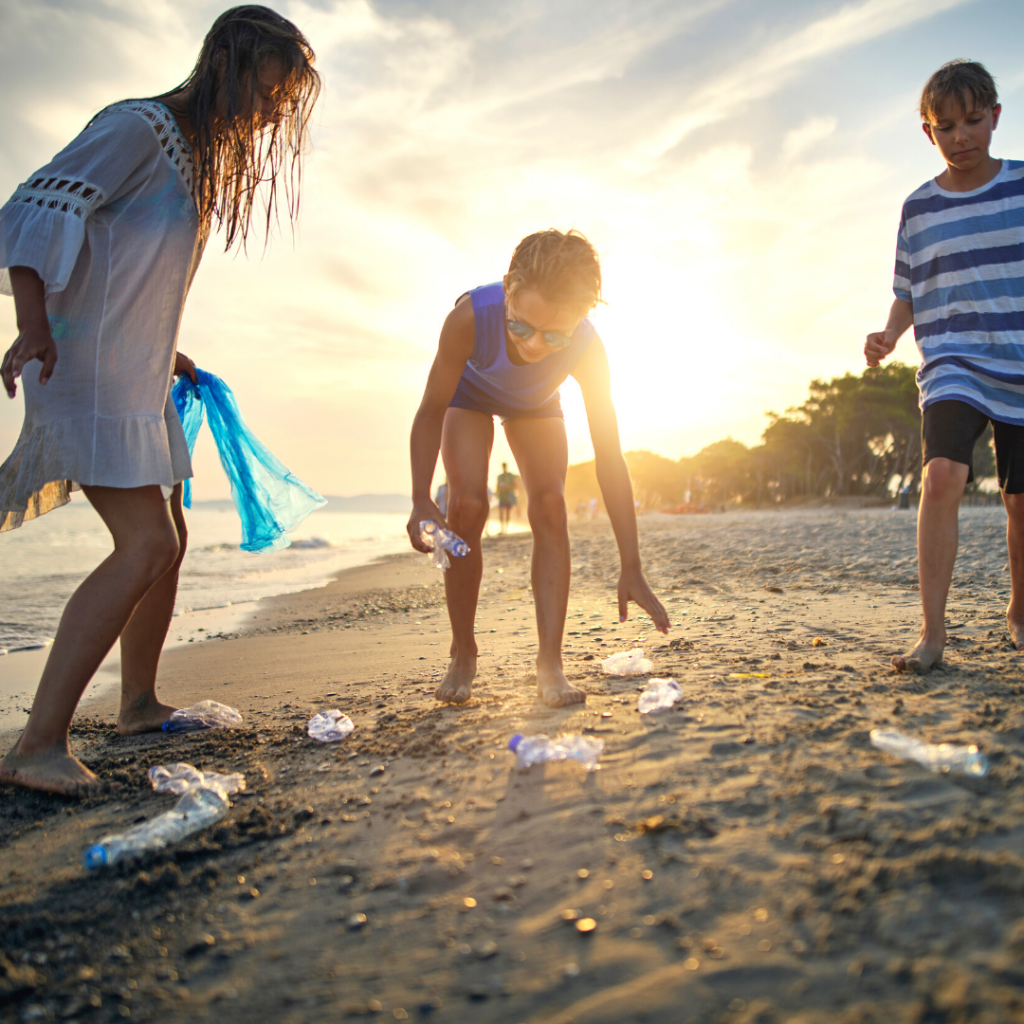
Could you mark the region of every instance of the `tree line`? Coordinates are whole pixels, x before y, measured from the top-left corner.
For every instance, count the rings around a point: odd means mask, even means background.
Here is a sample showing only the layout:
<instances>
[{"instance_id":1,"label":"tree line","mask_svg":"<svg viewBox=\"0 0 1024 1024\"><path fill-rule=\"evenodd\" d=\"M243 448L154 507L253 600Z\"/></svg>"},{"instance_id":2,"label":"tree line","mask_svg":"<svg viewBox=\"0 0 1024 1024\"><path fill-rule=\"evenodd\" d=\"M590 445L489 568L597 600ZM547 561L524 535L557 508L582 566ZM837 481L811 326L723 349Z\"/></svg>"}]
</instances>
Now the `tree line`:
<instances>
[{"instance_id":1,"label":"tree line","mask_svg":"<svg viewBox=\"0 0 1024 1024\"><path fill-rule=\"evenodd\" d=\"M695 455L674 460L648 451L632 451L624 454L632 477L635 497L642 509L704 509L729 504L760 507L822 498L856 496L885 498L905 488L916 494L921 480L921 419L914 368L895 362L866 370L859 376L849 373L829 381L811 380L807 401L781 415L770 411L761 444L751 448L730 437L709 445ZM565 494L570 508L598 493L594 461L569 467ZM974 449L975 481L996 474L990 427Z\"/></svg>"}]
</instances>

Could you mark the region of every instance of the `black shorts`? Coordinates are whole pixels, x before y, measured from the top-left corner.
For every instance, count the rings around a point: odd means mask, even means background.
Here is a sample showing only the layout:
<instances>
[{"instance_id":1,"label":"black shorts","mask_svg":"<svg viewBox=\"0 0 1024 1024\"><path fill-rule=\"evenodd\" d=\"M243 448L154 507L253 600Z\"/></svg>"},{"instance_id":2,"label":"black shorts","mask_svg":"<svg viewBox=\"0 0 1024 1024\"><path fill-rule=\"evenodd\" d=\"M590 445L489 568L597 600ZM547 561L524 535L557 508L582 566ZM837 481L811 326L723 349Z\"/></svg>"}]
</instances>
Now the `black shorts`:
<instances>
[{"instance_id":1,"label":"black shorts","mask_svg":"<svg viewBox=\"0 0 1024 1024\"><path fill-rule=\"evenodd\" d=\"M998 476L1000 488L1007 494L1024 494L1024 426L1016 425L994 420L968 403L957 400L941 400L929 405L924 411L922 421L922 434L923 460L925 464L936 456L969 466L968 484L974 480L973 453L975 444L991 420L993 428Z\"/></svg>"}]
</instances>

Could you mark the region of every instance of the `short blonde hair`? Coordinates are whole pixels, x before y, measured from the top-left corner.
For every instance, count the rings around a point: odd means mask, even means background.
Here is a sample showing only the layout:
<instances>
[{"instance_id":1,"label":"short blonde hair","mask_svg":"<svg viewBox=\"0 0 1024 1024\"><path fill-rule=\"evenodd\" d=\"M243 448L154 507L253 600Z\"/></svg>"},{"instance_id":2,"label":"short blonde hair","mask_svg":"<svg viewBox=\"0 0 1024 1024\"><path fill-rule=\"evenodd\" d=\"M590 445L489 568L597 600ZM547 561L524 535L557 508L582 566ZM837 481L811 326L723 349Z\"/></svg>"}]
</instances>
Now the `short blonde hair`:
<instances>
[{"instance_id":1,"label":"short blonde hair","mask_svg":"<svg viewBox=\"0 0 1024 1024\"><path fill-rule=\"evenodd\" d=\"M973 101L975 108L981 110L994 108L999 103L994 79L982 64L965 59L958 59L946 63L931 76L923 90L920 103L920 114L924 122L935 115L939 106L947 99L955 99L962 109L967 113L969 98Z\"/></svg>"},{"instance_id":2,"label":"short blonde hair","mask_svg":"<svg viewBox=\"0 0 1024 1024\"><path fill-rule=\"evenodd\" d=\"M569 307L586 315L601 299L601 271L599 257L591 244L582 233L574 229L564 233L555 228L527 235L517 246L513 254L505 281L506 296L511 299L519 289L533 288L540 292L546 300L556 305Z\"/></svg>"}]
</instances>

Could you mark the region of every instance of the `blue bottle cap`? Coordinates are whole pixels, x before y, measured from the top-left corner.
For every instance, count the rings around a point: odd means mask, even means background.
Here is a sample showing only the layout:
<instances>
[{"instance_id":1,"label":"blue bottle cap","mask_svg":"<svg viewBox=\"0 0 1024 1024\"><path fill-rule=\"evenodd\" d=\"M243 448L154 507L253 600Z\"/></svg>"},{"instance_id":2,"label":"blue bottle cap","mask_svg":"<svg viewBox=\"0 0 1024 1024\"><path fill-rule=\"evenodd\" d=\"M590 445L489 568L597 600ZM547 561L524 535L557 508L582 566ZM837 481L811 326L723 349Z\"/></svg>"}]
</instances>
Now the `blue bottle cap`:
<instances>
[{"instance_id":1,"label":"blue bottle cap","mask_svg":"<svg viewBox=\"0 0 1024 1024\"><path fill-rule=\"evenodd\" d=\"M509 742L509 749L514 752L516 751L520 743L524 737L520 734L515 734Z\"/></svg>"},{"instance_id":2,"label":"blue bottle cap","mask_svg":"<svg viewBox=\"0 0 1024 1024\"><path fill-rule=\"evenodd\" d=\"M83 867L88 870L93 870L106 865L108 861L106 849L99 843L88 848L83 855Z\"/></svg>"}]
</instances>

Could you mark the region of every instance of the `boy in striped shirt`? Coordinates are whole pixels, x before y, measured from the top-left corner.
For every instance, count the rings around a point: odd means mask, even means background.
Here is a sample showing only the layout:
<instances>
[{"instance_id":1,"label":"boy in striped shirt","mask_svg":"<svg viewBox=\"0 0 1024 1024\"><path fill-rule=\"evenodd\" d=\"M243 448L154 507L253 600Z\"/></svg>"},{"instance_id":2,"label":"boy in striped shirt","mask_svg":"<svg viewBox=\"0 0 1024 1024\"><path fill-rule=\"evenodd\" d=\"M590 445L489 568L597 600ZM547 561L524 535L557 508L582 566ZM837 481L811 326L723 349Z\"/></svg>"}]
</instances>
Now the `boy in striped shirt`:
<instances>
[{"instance_id":1,"label":"boy in striped shirt","mask_svg":"<svg viewBox=\"0 0 1024 1024\"><path fill-rule=\"evenodd\" d=\"M1006 622L1014 647L1024 650L1024 162L995 159L988 152L1001 111L993 79L980 63L956 60L940 68L924 87L920 109L925 133L946 162L946 170L908 196L901 216L894 284L895 297L885 330L868 335L864 351L869 366L876 366L893 351L899 338L912 323L922 362L917 378L920 390L924 468L918 522L919 577L924 623L915 648L891 661L898 670L925 673L941 660L946 639L945 609L958 543L958 507L965 485L973 479L972 448L990 420L993 424L1000 489L1006 510L1011 592Z\"/></svg>"}]
</instances>

